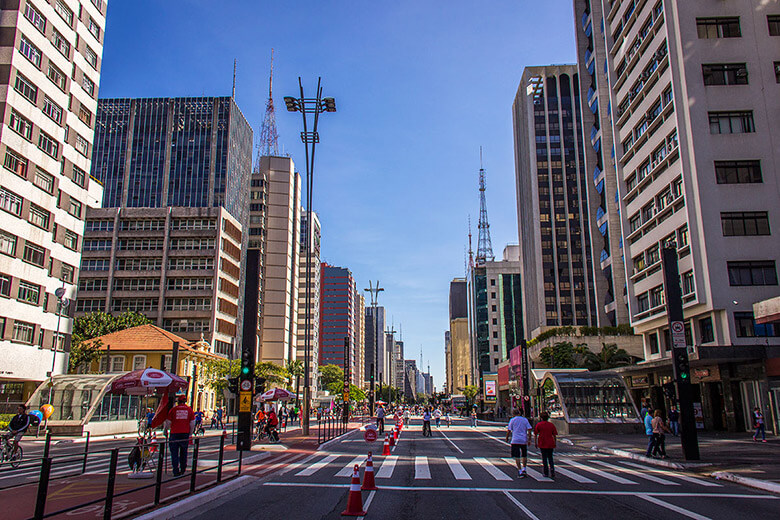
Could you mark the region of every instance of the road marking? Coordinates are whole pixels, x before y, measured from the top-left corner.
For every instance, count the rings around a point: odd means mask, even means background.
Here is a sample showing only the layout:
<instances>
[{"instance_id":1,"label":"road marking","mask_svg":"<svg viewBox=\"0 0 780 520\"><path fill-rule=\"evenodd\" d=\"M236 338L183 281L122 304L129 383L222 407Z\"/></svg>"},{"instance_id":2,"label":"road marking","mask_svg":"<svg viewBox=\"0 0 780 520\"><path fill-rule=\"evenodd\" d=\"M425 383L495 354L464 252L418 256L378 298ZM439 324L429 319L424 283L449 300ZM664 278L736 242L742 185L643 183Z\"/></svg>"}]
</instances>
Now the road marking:
<instances>
[{"instance_id":1,"label":"road marking","mask_svg":"<svg viewBox=\"0 0 780 520\"><path fill-rule=\"evenodd\" d=\"M428 465L428 458L425 456L415 456L415 479L431 479L430 469Z\"/></svg>"},{"instance_id":2,"label":"road marking","mask_svg":"<svg viewBox=\"0 0 780 520\"><path fill-rule=\"evenodd\" d=\"M566 476L580 483L587 483L594 484L597 482L587 477L582 476L567 469L559 467L556 467L555 472L562 475Z\"/></svg>"},{"instance_id":3,"label":"road marking","mask_svg":"<svg viewBox=\"0 0 780 520\"><path fill-rule=\"evenodd\" d=\"M298 472L295 476L310 476L326 465L328 464L337 458L337 455L329 455L308 467Z\"/></svg>"},{"instance_id":4,"label":"road marking","mask_svg":"<svg viewBox=\"0 0 780 520\"><path fill-rule=\"evenodd\" d=\"M462 454L464 453L446 434L442 431L440 431L441 435L459 452Z\"/></svg>"},{"instance_id":5,"label":"road marking","mask_svg":"<svg viewBox=\"0 0 780 520\"><path fill-rule=\"evenodd\" d=\"M367 498L367 499L363 505L363 511L368 512L368 509L376 493L376 491L375 490L370 492ZM364 520L365 518L364 516L360 516L357 520Z\"/></svg>"},{"instance_id":6,"label":"road marking","mask_svg":"<svg viewBox=\"0 0 780 520\"><path fill-rule=\"evenodd\" d=\"M530 510L514 497L513 497L509 491L504 491L504 495L508 498L532 520L539 520L539 518L533 514Z\"/></svg>"},{"instance_id":7,"label":"road marking","mask_svg":"<svg viewBox=\"0 0 780 520\"><path fill-rule=\"evenodd\" d=\"M532 468L526 467L526 474L535 480L542 482L550 482L553 481L549 478L544 476L540 473ZM516 468L516 464L515 459L511 458L502 458L503 461L511 465Z\"/></svg>"},{"instance_id":8,"label":"road marking","mask_svg":"<svg viewBox=\"0 0 780 520\"><path fill-rule=\"evenodd\" d=\"M638 497L654 504L668 509L693 519L698 520L710 520L709 517L704 516L667 502L661 500L651 496L642 494L637 494Z\"/></svg>"},{"instance_id":9,"label":"road marking","mask_svg":"<svg viewBox=\"0 0 780 520\"><path fill-rule=\"evenodd\" d=\"M289 472L299 468L301 466L306 464L321 454L322 453L316 452L307 457L307 458L301 461L291 464L285 468L280 472L280 475L283 475Z\"/></svg>"},{"instance_id":10,"label":"road marking","mask_svg":"<svg viewBox=\"0 0 780 520\"><path fill-rule=\"evenodd\" d=\"M379 469L375 477L378 478L391 478L397 461L399 456L387 456L383 460Z\"/></svg>"},{"instance_id":11,"label":"road marking","mask_svg":"<svg viewBox=\"0 0 780 520\"><path fill-rule=\"evenodd\" d=\"M576 462L570 459L560 459L564 462L571 466L584 471L592 473L617 483L629 485L637 485L638 483L616 475L613 475L604 471L586 466L578 462Z\"/></svg>"},{"instance_id":12,"label":"road marking","mask_svg":"<svg viewBox=\"0 0 780 520\"><path fill-rule=\"evenodd\" d=\"M364 461L365 456L361 455L356 457L348 464L341 470L335 474L335 477L348 477L353 475L355 465L361 466Z\"/></svg>"},{"instance_id":13,"label":"road marking","mask_svg":"<svg viewBox=\"0 0 780 520\"><path fill-rule=\"evenodd\" d=\"M513 479L497 468L491 463L488 459L480 457L475 457L473 460L479 464L495 479L501 481L512 481Z\"/></svg>"},{"instance_id":14,"label":"road marking","mask_svg":"<svg viewBox=\"0 0 780 520\"><path fill-rule=\"evenodd\" d=\"M648 468L639 464L621 461L622 464L649 471L682 480L691 483L708 487L722 487L722 485L717 483L711 482L686 475L671 472L671 471L662 470L654 468Z\"/></svg>"},{"instance_id":15,"label":"road marking","mask_svg":"<svg viewBox=\"0 0 780 520\"><path fill-rule=\"evenodd\" d=\"M479 433L491 439L503 444L507 446L511 446L511 444L501 439L488 434L488 433L481 431L477 430L477 433Z\"/></svg>"},{"instance_id":16,"label":"road marking","mask_svg":"<svg viewBox=\"0 0 780 520\"><path fill-rule=\"evenodd\" d=\"M472 478L464 468L458 459L454 457L445 457L445 461L446 461L456 480L471 480Z\"/></svg>"},{"instance_id":17,"label":"road marking","mask_svg":"<svg viewBox=\"0 0 780 520\"><path fill-rule=\"evenodd\" d=\"M672 486L678 486L679 483L651 475L645 474L635 470L621 467L601 461L594 460L593 463L612 469L630 474L643 479L663 485Z\"/></svg>"}]
</instances>

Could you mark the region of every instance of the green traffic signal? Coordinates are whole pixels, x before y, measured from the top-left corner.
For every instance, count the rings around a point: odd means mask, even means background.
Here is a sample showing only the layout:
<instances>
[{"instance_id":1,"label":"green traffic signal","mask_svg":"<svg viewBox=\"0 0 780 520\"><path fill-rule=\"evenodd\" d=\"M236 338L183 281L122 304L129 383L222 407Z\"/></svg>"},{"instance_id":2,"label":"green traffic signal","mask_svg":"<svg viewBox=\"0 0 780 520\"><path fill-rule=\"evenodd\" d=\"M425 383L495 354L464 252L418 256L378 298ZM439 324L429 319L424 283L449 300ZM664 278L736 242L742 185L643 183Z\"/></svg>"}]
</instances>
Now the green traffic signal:
<instances>
[{"instance_id":1,"label":"green traffic signal","mask_svg":"<svg viewBox=\"0 0 780 520\"><path fill-rule=\"evenodd\" d=\"M682 379L686 379L688 378L688 374L686 373L682 373L681 376Z\"/></svg>"},{"instance_id":2,"label":"green traffic signal","mask_svg":"<svg viewBox=\"0 0 780 520\"><path fill-rule=\"evenodd\" d=\"M249 367L245 366L241 369L243 375L245 375L249 373Z\"/></svg>"}]
</instances>

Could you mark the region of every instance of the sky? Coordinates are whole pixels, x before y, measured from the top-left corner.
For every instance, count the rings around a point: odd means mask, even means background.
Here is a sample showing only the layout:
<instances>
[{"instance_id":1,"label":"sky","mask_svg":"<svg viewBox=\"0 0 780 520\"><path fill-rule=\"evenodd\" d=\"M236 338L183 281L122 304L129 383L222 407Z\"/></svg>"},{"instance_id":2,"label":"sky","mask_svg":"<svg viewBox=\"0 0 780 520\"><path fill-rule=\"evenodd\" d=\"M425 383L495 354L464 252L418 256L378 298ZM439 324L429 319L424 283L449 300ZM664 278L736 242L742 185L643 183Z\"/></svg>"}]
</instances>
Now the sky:
<instances>
[{"instance_id":1,"label":"sky","mask_svg":"<svg viewBox=\"0 0 780 520\"><path fill-rule=\"evenodd\" d=\"M335 97L338 112L323 114L319 127L321 141L316 153L313 205L322 222L322 261L351 269L360 290L378 279L385 290L378 299L397 330L402 331L406 357L429 364L437 389L444 385L444 333L448 328L448 291L451 278L464 276L469 216L477 245L479 146L487 174L487 203L494 256L500 258L505 244L518 242L517 231L511 106L525 66L576 62L572 0L399 0L393 1L325 0L109 0L100 91L100 97L226 96L232 92L233 59L237 60L236 102L259 138L267 98L271 48L274 52L274 96L280 147L305 174L300 115L284 111L283 96L297 96L299 75L307 93L314 93L318 76L322 77L324 96Z\"/></svg>"}]
</instances>

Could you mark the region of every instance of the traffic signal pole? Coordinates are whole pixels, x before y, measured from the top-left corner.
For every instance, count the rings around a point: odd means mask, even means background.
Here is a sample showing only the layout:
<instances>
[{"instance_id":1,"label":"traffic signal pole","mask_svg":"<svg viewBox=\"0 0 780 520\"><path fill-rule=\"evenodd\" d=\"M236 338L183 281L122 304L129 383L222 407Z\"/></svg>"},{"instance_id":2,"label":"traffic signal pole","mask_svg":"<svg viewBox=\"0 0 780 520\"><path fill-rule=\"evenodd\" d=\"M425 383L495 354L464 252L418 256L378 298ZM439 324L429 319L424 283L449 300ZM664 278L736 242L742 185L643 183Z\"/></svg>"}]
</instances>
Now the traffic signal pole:
<instances>
[{"instance_id":1,"label":"traffic signal pole","mask_svg":"<svg viewBox=\"0 0 780 520\"><path fill-rule=\"evenodd\" d=\"M259 302L259 281L260 271L259 250L249 250L246 254L246 272L241 357L241 366L239 374L238 403L238 425L237 450L251 450L252 436L252 404L254 395L255 381L254 371L257 337Z\"/></svg>"},{"instance_id":2,"label":"traffic signal pole","mask_svg":"<svg viewBox=\"0 0 780 520\"><path fill-rule=\"evenodd\" d=\"M673 374L679 409L681 430L680 432L682 450L685 460L699 460L700 458L694 411L693 402L693 390L691 379L687 342L685 336L685 332L677 254L676 247L665 247L662 251L662 264L666 305L672 343Z\"/></svg>"}]
</instances>

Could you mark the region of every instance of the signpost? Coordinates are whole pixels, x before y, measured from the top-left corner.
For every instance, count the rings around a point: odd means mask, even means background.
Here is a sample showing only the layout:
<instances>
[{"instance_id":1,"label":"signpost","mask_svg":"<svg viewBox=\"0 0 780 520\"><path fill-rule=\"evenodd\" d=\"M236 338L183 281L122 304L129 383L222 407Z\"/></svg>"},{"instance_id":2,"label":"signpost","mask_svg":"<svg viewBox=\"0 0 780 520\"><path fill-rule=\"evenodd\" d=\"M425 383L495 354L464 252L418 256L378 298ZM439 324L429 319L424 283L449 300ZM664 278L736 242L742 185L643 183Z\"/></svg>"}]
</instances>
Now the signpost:
<instances>
[{"instance_id":1,"label":"signpost","mask_svg":"<svg viewBox=\"0 0 780 520\"><path fill-rule=\"evenodd\" d=\"M524 417L529 418L530 414L530 402L529 393L530 395L529 366L527 352L527 343L524 338L521 343L521 369L522 379Z\"/></svg>"},{"instance_id":2,"label":"signpost","mask_svg":"<svg viewBox=\"0 0 780 520\"><path fill-rule=\"evenodd\" d=\"M681 430L680 432L683 454L686 460L700 460L693 399L693 390L691 382L687 342L685 336L685 331L676 247L665 247L662 251L662 265L664 281L664 289L668 319L671 333L672 345L672 365L679 409Z\"/></svg>"},{"instance_id":3,"label":"signpost","mask_svg":"<svg viewBox=\"0 0 780 520\"><path fill-rule=\"evenodd\" d=\"M372 425L368 425L365 430L364 434L364 438L366 442L373 442L377 440L378 436L377 432L374 426Z\"/></svg>"}]
</instances>

